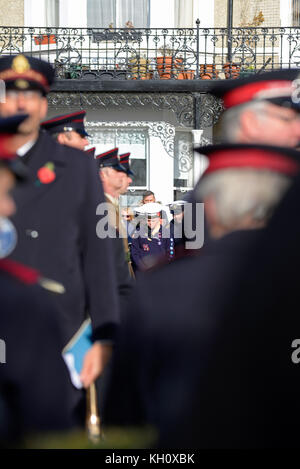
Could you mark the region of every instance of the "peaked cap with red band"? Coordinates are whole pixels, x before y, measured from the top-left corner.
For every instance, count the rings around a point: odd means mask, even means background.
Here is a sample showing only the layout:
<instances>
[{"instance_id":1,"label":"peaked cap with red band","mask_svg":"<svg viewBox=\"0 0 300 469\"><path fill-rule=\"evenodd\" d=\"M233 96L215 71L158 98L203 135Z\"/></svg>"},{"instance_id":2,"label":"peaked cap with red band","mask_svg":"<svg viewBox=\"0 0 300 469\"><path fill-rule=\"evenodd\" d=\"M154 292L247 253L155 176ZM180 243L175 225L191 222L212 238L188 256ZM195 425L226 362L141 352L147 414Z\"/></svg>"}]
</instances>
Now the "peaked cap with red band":
<instances>
[{"instance_id":1,"label":"peaked cap with red band","mask_svg":"<svg viewBox=\"0 0 300 469\"><path fill-rule=\"evenodd\" d=\"M294 109L300 112L300 106L297 100L299 93L296 89L294 80L300 78L299 71L294 69L282 69L255 75L248 78L231 79L216 83L212 87L209 92L218 98L222 98L226 109L256 100L266 100L272 102L277 105Z\"/></svg>"},{"instance_id":2,"label":"peaked cap with red band","mask_svg":"<svg viewBox=\"0 0 300 469\"><path fill-rule=\"evenodd\" d=\"M26 56L22 54L15 56L2 56L0 59L0 78L6 83L6 89L16 89L22 91L30 89L39 89L45 96L49 91L50 87L54 80L55 70L48 62L32 57Z\"/></svg>"},{"instance_id":3,"label":"peaked cap with red band","mask_svg":"<svg viewBox=\"0 0 300 469\"><path fill-rule=\"evenodd\" d=\"M118 171L123 172L125 171L125 169L121 164L120 166L118 155L118 147L98 155L95 158L98 160L99 164L99 168L110 167Z\"/></svg>"},{"instance_id":4,"label":"peaked cap with red band","mask_svg":"<svg viewBox=\"0 0 300 469\"><path fill-rule=\"evenodd\" d=\"M6 167L15 175L18 180L25 180L28 172L26 167L16 154L11 152L9 142L9 140L13 137L11 136L17 132L18 126L29 116L24 114L25 115L17 115L5 118L0 118L0 164Z\"/></svg>"},{"instance_id":5,"label":"peaked cap with red band","mask_svg":"<svg viewBox=\"0 0 300 469\"><path fill-rule=\"evenodd\" d=\"M56 116L48 120L41 123L41 127L47 131L51 134L64 132L71 131L75 131L84 137L89 136L85 129L84 124L85 117L87 112L83 110L77 112Z\"/></svg>"},{"instance_id":6,"label":"peaked cap with red band","mask_svg":"<svg viewBox=\"0 0 300 469\"><path fill-rule=\"evenodd\" d=\"M95 153L96 147L92 147L87 150L85 150L85 153L89 155L88 156L94 157Z\"/></svg>"},{"instance_id":7,"label":"peaked cap with red band","mask_svg":"<svg viewBox=\"0 0 300 469\"><path fill-rule=\"evenodd\" d=\"M265 145L245 144L227 144L211 145L198 148L194 150L209 157L209 164L202 177L219 170L234 169L238 168L243 169L249 168L257 170L268 170L294 177L300 172L300 152L296 150L288 148Z\"/></svg>"},{"instance_id":8,"label":"peaked cap with red band","mask_svg":"<svg viewBox=\"0 0 300 469\"><path fill-rule=\"evenodd\" d=\"M130 168L129 158L130 156L130 152L119 155L119 159L121 164L125 169L125 171L127 174L128 175L134 175L133 171Z\"/></svg>"}]
</instances>

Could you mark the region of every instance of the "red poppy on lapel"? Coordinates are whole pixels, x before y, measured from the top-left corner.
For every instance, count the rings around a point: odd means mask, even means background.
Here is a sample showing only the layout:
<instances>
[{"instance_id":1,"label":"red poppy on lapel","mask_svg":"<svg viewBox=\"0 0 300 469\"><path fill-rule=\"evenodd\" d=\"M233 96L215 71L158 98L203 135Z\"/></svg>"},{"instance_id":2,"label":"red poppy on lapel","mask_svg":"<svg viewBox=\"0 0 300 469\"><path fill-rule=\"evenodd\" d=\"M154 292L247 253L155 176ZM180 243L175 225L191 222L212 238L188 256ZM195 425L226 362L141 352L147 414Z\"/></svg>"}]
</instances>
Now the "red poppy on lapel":
<instances>
[{"instance_id":1,"label":"red poppy on lapel","mask_svg":"<svg viewBox=\"0 0 300 469\"><path fill-rule=\"evenodd\" d=\"M55 167L54 164L51 162L49 162L47 163L37 171L37 174L39 182L43 184L48 184L54 181L56 177L55 170L54 171Z\"/></svg>"}]
</instances>

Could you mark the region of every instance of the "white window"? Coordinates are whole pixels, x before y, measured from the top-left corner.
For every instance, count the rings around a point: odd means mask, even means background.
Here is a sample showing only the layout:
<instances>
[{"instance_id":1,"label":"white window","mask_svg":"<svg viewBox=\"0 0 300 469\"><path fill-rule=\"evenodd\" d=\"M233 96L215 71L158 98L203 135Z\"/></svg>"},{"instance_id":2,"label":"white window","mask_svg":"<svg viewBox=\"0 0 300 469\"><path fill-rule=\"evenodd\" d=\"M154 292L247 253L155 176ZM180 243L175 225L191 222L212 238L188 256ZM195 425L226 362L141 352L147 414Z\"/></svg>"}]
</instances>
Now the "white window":
<instances>
[{"instance_id":1,"label":"white window","mask_svg":"<svg viewBox=\"0 0 300 469\"><path fill-rule=\"evenodd\" d=\"M46 23L46 27L59 27L59 0L45 0L45 11Z\"/></svg>"},{"instance_id":2,"label":"white window","mask_svg":"<svg viewBox=\"0 0 300 469\"><path fill-rule=\"evenodd\" d=\"M193 173L194 169L193 164L194 160L193 153L193 142L192 135L190 131L181 130L177 129L175 134L174 151L174 200L182 198L182 193L193 189Z\"/></svg>"},{"instance_id":3,"label":"white window","mask_svg":"<svg viewBox=\"0 0 300 469\"><path fill-rule=\"evenodd\" d=\"M60 4L60 0L39 0L39 3L35 0L24 0L24 27L38 27L42 28L49 27L59 27L59 16Z\"/></svg>"},{"instance_id":4,"label":"white window","mask_svg":"<svg viewBox=\"0 0 300 469\"><path fill-rule=\"evenodd\" d=\"M119 155L130 152L130 165L133 172L134 172L133 181L129 189L140 189L145 190L148 186L147 182L149 178L148 173L149 167L148 163L149 145L149 139L148 130L132 127L127 127L126 124L122 125L110 123L106 125L101 125L101 123L87 123L86 126L88 133L93 136L90 140L90 144L96 147L95 155L108 151L116 147L119 147Z\"/></svg>"},{"instance_id":5,"label":"white window","mask_svg":"<svg viewBox=\"0 0 300 469\"><path fill-rule=\"evenodd\" d=\"M150 0L87 0L87 27L96 28L106 28L110 27L117 28L124 28L132 26L136 28L144 28L149 27L150 21Z\"/></svg>"}]
</instances>

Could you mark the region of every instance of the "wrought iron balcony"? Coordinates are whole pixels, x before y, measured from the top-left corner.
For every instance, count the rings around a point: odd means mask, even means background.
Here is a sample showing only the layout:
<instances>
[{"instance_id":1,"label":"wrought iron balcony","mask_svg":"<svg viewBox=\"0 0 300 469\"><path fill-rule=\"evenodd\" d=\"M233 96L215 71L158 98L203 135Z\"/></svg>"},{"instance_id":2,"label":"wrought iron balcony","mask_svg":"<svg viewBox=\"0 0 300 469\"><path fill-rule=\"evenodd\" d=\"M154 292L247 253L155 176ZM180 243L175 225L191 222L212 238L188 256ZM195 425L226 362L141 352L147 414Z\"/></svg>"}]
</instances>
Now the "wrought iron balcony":
<instances>
[{"instance_id":1,"label":"wrought iron balcony","mask_svg":"<svg viewBox=\"0 0 300 469\"><path fill-rule=\"evenodd\" d=\"M7 55L22 53L41 58L55 65L57 79L118 80L197 80L230 78L270 69L300 67L300 27L280 28L262 28L202 29L198 20L195 28L187 29L136 29L130 28L120 29L5 27L0 27L0 54Z\"/></svg>"}]
</instances>

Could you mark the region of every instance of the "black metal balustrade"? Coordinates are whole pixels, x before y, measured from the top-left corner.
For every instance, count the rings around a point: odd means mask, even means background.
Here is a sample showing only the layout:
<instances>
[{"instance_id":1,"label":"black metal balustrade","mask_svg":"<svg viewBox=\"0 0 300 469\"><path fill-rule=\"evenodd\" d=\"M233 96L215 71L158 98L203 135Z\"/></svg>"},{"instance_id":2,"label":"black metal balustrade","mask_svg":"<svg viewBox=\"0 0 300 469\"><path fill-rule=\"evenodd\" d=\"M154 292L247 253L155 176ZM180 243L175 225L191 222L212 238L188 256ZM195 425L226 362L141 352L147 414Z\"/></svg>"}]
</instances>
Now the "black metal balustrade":
<instances>
[{"instance_id":1,"label":"black metal balustrade","mask_svg":"<svg viewBox=\"0 0 300 469\"><path fill-rule=\"evenodd\" d=\"M119 79L123 80L192 79L211 79L230 78L282 67L289 68L300 67L300 27L278 28L232 28L230 36L232 42L228 44L228 28L202 29L197 19L196 28L184 29L137 29L133 28L117 29L13 27L0 27L0 55L8 55L22 53L47 60L55 66L57 77L63 79Z\"/></svg>"}]
</instances>

